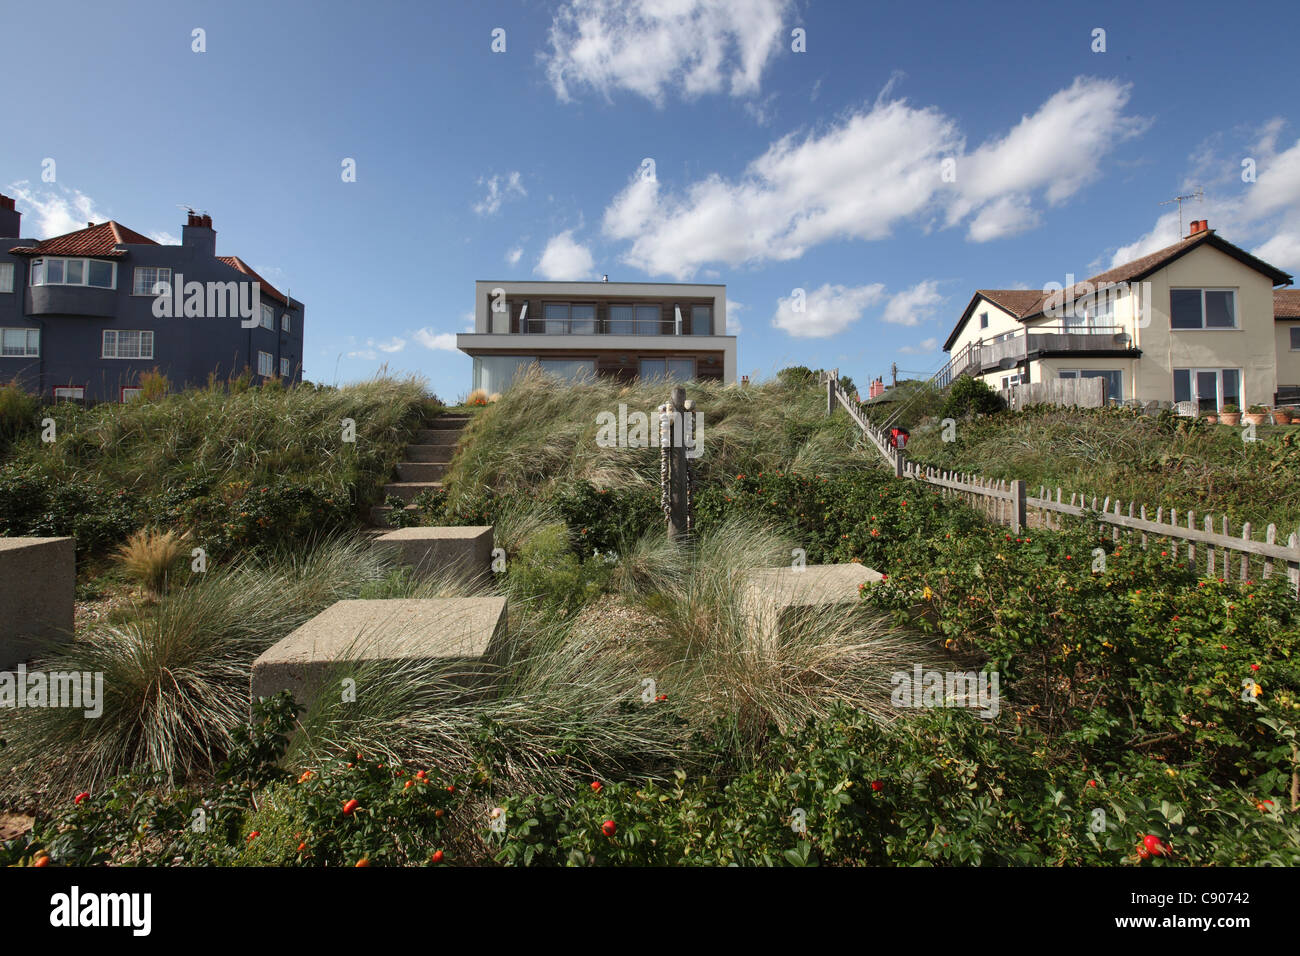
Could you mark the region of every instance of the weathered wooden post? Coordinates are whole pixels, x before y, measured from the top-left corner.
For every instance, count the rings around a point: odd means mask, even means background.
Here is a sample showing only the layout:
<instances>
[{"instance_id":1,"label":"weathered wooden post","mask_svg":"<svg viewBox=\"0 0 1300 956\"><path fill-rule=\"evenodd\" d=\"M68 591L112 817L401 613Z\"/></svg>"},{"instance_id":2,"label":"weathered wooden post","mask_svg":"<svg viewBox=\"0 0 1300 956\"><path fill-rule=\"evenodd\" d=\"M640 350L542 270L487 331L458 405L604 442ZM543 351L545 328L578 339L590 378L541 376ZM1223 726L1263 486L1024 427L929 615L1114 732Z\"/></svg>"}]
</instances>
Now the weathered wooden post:
<instances>
[{"instance_id":1,"label":"weathered wooden post","mask_svg":"<svg viewBox=\"0 0 1300 956\"><path fill-rule=\"evenodd\" d=\"M693 529L693 468L687 453L688 444L693 447L698 438L694 433L694 402L685 398L685 388L678 386L672 389L670 401L660 406L661 492L661 503L667 523L667 533L670 540L687 539Z\"/></svg>"},{"instance_id":2,"label":"weathered wooden post","mask_svg":"<svg viewBox=\"0 0 1300 956\"><path fill-rule=\"evenodd\" d=\"M1012 480L1011 485L1012 501L1014 506L1013 511L1013 532L1019 533L1027 529L1026 483L1022 480Z\"/></svg>"},{"instance_id":3,"label":"weathered wooden post","mask_svg":"<svg viewBox=\"0 0 1300 956\"><path fill-rule=\"evenodd\" d=\"M835 410L835 390L836 380L829 371L826 374L827 396L827 412L828 416L833 414Z\"/></svg>"}]
</instances>

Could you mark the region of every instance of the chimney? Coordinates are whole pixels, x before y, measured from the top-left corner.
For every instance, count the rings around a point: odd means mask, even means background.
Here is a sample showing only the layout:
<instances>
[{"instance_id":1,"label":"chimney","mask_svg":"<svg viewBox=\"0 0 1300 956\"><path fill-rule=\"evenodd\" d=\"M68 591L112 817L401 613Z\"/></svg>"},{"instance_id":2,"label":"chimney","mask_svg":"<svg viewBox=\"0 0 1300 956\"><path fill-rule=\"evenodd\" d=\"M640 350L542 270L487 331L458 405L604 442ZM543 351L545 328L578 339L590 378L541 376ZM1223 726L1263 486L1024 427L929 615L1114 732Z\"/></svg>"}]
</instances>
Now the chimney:
<instances>
[{"instance_id":1,"label":"chimney","mask_svg":"<svg viewBox=\"0 0 1300 956\"><path fill-rule=\"evenodd\" d=\"M212 219L210 215L200 215L190 211L186 224L183 228L182 245L193 250L196 256L215 257L215 232L212 226Z\"/></svg>"},{"instance_id":2,"label":"chimney","mask_svg":"<svg viewBox=\"0 0 1300 956\"><path fill-rule=\"evenodd\" d=\"M1204 232L1208 232L1208 220L1203 219L1199 220L1193 220L1190 225L1190 230L1189 237Z\"/></svg>"},{"instance_id":3,"label":"chimney","mask_svg":"<svg viewBox=\"0 0 1300 956\"><path fill-rule=\"evenodd\" d=\"M16 211L14 198L0 195L0 238L20 238L20 229L21 213Z\"/></svg>"}]
</instances>

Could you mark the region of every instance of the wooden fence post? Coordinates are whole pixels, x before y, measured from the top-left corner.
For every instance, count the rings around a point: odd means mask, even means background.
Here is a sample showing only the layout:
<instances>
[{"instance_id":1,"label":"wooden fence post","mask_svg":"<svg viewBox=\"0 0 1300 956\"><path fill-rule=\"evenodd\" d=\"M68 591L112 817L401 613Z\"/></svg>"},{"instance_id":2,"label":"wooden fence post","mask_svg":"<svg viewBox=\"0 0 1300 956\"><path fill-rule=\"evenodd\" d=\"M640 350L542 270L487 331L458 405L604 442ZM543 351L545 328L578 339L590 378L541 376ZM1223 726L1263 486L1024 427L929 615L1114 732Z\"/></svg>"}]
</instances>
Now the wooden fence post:
<instances>
[{"instance_id":1,"label":"wooden fence post","mask_svg":"<svg viewBox=\"0 0 1300 956\"><path fill-rule=\"evenodd\" d=\"M1013 507L1012 524L1014 533L1019 533L1026 529L1027 525L1026 487L1024 480L1011 480L1011 489Z\"/></svg>"},{"instance_id":2,"label":"wooden fence post","mask_svg":"<svg viewBox=\"0 0 1300 956\"><path fill-rule=\"evenodd\" d=\"M828 416L833 414L835 409L835 380L828 371L827 376L827 412Z\"/></svg>"},{"instance_id":3,"label":"wooden fence post","mask_svg":"<svg viewBox=\"0 0 1300 956\"><path fill-rule=\"evenodd\" d=\"M677 386L671 390L672 440L669 452L670 465L669 476L669 515L667 536L671 540L686 536L688 531L687 508L687 464L685 443L680 432L684 427L685 417L685 388Z\"/></svg>"}]
</instances>

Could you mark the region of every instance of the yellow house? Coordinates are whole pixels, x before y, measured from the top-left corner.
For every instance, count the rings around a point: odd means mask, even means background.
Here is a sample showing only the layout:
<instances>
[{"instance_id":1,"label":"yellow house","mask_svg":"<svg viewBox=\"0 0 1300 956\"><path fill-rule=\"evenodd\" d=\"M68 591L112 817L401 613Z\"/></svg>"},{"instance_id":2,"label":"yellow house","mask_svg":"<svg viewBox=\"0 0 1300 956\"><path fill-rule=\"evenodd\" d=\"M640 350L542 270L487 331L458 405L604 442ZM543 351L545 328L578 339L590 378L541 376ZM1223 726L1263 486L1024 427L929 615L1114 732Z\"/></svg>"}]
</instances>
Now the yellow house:
<instances>
[{"instance_id":1,"label":"yellow house","mask_svg":"<svg viewBox=\"0 0 1300 956\"><path fill-rule=\"evenodd\" d=\"M1300 302L1293 291L1274 289L1292 283L1292 277L1219 237L1203 220L1196 220L1187 237L1163 249L1080 282L1052 283L1042 290L977 290L943 346L952 358L939 377L942 386L963 373L978 377L996 389L1023 382L1096 377L1105 379L1111 401L1193 402L1202 411L1217 411L1224 405L1268 405L1290 400L1290 387L1300 396Z\"/></svg>"}]
</instances>

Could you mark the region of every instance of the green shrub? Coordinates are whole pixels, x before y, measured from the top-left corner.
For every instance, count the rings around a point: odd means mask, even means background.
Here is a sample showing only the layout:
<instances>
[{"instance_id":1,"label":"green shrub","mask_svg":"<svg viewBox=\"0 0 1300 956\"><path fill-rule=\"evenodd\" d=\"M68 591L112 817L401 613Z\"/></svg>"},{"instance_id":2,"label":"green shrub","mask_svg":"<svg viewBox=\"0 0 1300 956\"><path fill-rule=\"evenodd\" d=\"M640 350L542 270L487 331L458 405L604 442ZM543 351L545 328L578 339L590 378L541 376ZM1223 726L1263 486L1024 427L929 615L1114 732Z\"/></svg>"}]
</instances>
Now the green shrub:
<instances>
[{"instance_id":1,"label":"green shrub","mask_svg":"<svg viewBox=\"0 0 1300 956\"><path fill-rule=\"evenodd\" d=\"M555 501L556 510L568 525L571 548L585 558L594 551L604 554L625 549L627 545L664 520L660 510L657 490L630 488L598 489L586 481L580 481L560 492Z\"/></svg>"},{"instance_id":2,"label":"green shrub","mask_svg":"<svg viewBox=\"0 0 1300 956\"><path fill-rule=\"evenodd\" d=\"M973 416L991 415L1005 409L1005 403L997 392L980 379L969 376L961 376L952 383L947 397L939 412L941 417L957 419Z\"/></svg>"}]
</instances>

